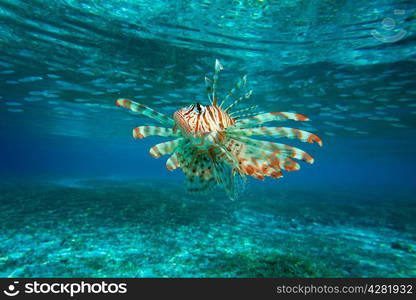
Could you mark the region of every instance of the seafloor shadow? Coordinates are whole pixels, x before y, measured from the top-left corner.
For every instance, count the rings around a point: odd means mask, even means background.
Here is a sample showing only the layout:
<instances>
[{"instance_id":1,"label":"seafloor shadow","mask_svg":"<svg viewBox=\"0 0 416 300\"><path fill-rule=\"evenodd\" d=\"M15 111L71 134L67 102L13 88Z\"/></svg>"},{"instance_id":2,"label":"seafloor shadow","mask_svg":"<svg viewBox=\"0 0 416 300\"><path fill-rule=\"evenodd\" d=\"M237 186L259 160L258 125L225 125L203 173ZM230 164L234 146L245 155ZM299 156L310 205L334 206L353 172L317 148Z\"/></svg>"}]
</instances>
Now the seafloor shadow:
<instances>
[{"instance_id":1,"label":"seafloor shadow","mask_svg":"<svg viewBox=\"0 0 416 300\"><path fill-rule=\"evenodd\" d=\"M241 277L281 277L352 276L405 277L416 276L415 251L416 232L415 207L410 198L403 195L393 200L388 198L369 201L373 196L355 198L341 191L323 192L272 188L259 191L249 191L240 201L229 201L224 198L202 199L190 197L183 193L183 187L177 184L154 180L138 181L88 180L68 184L36 183L20 185L15 183L2 184L0 198L0 276L7 277Z\"/></svg>"}]
</instances>

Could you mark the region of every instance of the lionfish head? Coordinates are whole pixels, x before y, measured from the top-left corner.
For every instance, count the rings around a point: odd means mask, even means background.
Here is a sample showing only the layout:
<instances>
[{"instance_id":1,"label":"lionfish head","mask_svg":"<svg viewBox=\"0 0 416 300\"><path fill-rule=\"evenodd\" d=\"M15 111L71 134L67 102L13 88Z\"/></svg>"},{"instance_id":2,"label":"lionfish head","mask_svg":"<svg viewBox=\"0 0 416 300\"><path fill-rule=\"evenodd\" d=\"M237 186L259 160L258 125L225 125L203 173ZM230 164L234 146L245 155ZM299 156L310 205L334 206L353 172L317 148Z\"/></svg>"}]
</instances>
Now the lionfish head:
<instances>
[{"instance_id":1,"label":"lionfish head","mask_svg":"<svg viewBox=\"0 0 416 300\"><path fill-rule=\"evenodd\" d=\"M176 124L184 133L189 134L194 133L198 131L197 124L200 118L198 117L206 111L206 106L200 104L200 103L196 103L183 108L178 110L174 113L173 118Z\"/></svg>"}]
</instances>

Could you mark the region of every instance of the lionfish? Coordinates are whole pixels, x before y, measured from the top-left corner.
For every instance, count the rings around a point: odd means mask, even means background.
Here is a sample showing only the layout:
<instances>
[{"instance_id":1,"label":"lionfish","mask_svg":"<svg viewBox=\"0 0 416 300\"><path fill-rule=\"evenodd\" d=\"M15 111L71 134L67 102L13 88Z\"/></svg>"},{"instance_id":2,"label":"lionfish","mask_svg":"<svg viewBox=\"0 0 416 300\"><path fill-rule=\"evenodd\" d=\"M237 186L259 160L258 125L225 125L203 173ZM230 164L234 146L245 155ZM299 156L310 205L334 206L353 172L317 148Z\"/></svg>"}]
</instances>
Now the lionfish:
<instances>
[{"instance_id":1,"label":"lionfish","mask_svg":"<svg viewBox=\"0 0 416 300\"><path fill-rule=\"evenodd\" d=\"M285 112L253 113L257 106L253 106L232 111L238 104L252 96L252 90L243 91L247 81L246 76L241 77L231 90L219 104L217 90L218 73L224 69L220 62L216 59L213 79L205 78L206 90L210 106L197 103L175 111L172 118L142 104L126 99L117 99L116 105L151 118L165 126L140 126L133 129L133 137L141 139L150 136L174 137L176 139L155 145L150 150L151 157L158 158L164 155L170 155L166 163L167 169L171 171L177 168L181 168L187 178L188 191L192 193L205 194L210 191L216 186L223 188L231 199L235 198L243 187L242 183L248 175L263 181L268 176L274 178L282 177L282 170L289 171L296 171L300 169L300 165L293 159L302 160L311 164L315 161L312 156L300 149L288 145L251 138L257 136L297 139L303 142L317 143L322 147L322 142L319 137L309 132L297 129L285 127L265 127L260 125L267 122L288 120L299 121L309 121L307 117L297 113ZM225 103L232 97L234 101L225 108ZM241 96L235 96L239 90Z\"/></svg>"}]
</instances>

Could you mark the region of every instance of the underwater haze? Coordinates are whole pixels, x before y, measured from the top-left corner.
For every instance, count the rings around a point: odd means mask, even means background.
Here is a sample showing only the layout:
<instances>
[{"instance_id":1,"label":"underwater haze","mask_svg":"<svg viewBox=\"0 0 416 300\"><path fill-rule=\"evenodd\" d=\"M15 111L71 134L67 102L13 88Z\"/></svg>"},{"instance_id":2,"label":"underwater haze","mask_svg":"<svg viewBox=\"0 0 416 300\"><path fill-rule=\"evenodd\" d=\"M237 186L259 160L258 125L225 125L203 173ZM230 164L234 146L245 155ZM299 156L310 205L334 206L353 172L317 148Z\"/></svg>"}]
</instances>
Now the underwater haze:
<instances>
[{"instance_id":1,"label":"underwater haze","mask_svg":"<svg viewBox=\"0 0 416 300\"><path fill-rule=\"evenodd\" d=\"M190 1L0 0L0 248L0 277L416 277L416 2L412 0L341 1L337 0L196 0ZM258 105L260 112L294 112L310 117L308 122L280 121L277 126L289 126L312 132L322 138L323 148L282 138L275 141L303 148L315 158L313 166L302 162L299 172L285 172L283 178L261 181L250 178L242 195L232 202L220 188L202 196L188 195L181 170L169 171L165 165L167 156L155 160L149 154L149 147L166 140L159 137L134 140L131 129L141 125L155 125L154 121L115 106L116 99L125 98L139 102L169 116L182 107L199 102L207 105L204 77L212 77L216 58L225 66L218 79L218 94L223 98L239 76L247 74L247 83L254 93L245 105Z\"/></svg>"}]
</instances>

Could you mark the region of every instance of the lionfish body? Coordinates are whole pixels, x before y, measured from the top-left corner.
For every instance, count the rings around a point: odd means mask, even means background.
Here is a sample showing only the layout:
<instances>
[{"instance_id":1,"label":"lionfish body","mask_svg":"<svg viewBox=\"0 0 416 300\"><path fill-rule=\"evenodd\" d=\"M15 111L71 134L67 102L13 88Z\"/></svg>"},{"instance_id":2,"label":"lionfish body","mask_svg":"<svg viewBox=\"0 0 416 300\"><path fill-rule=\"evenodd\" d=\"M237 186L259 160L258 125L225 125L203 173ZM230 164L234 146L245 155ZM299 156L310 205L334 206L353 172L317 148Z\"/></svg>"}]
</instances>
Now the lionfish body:
<instances>
[{"instance_id":1,"label":"lionfish body","mask_svg":"<svg viewBox=\"0 0 416 300\"><path fill-rule=\"evenodd\" d=\"M253 114L246 114L256 107L250 107L230 112L237 104L251 96L251 90L238 97L227 108L223 107L226 101L247 84L245 75L219 104L216 90L219 70L222 70L222 65L216 60L213 80L205 78L210 105L193 104L175 112L172 118L158 112L144 105L125 99L118 99L115 104L152 118L167 127L147 126L141 126L133 129L133 138L142 138L153 135L177 138L173 140L155 145L150 150L150 154L157 159L163 155L171 155L165 164L170 171L180 167L186 176L189 191L195 193L206 193L217 185L225 189L230 198L235 198L241 188L240 181L248 176L262 180L266 177L278 178L282 177L282 171L294 171L299 170L300 166L294 159L302 160L313 164L313 157L300 149L288 145L255 139L251 136L282 137L312 143L316 142L322 147L322 141L318 136L306 131L284 127L263 127L262 123L285 120L308 121L307 117L299 114L287 112L278 112Z\"/></svg>"}]
</instances>

